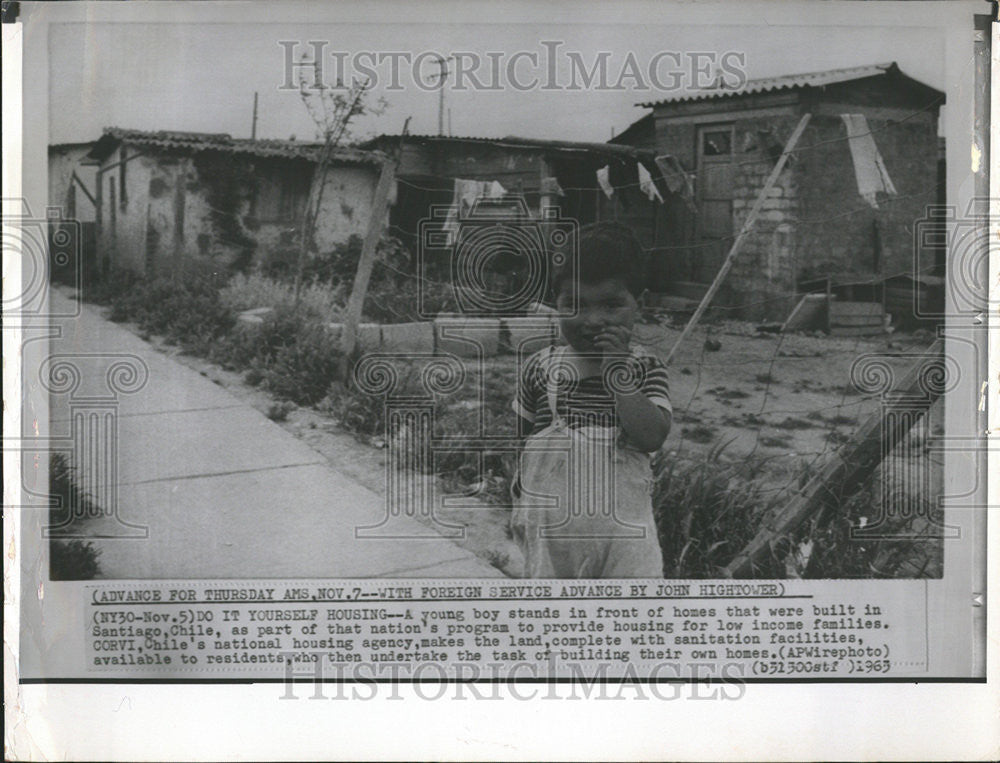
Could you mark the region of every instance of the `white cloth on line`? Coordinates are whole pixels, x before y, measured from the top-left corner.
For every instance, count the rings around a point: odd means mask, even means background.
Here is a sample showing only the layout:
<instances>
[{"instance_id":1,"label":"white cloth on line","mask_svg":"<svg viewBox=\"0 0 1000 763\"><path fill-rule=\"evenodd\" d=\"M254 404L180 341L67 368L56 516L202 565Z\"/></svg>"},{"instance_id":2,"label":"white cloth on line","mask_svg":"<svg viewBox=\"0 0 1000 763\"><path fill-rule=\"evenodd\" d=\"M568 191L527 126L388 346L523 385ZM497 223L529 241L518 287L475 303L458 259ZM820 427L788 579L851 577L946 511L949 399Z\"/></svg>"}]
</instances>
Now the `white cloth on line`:
<instances>
[{"instance_id":1,"label":"white cloth on line","mask_svg":"<svg viewBox=\"0 0 1000 763\"><path fill-rule=\"evenodd\" d=\"M460 220L466 218L478 199L483 198L491 199L503 197L508 192L498 181L461 179L455 178L454 184L453 200L443 228L447 235L449 245L453 244L458 232Z\"/></svg>"},{"instance_id":2,"label":"white cloth on line","mask_svg":"<svg viewBox=\"0 0 1000 763\"><path fill-rule=\"evenodd\" d=\"M640 162L637 163L640 190L641 189L650 201L659 200L662 204L664 201L661 195L655 185L651 175L646 167Z\"/></svg>"},{"instance_id":3,"label":"white cloth on line","mask_svg":"<svg viewBox=\"0 0 1000 763\"><path fill-rule=\"evenodd\" d=\"M697 208L694 203L694 191L689 174L685 172L679 161L672 155L665 154L655 157L654 161L658 168L670 192L681 196L687 206L692 212L697 213Z\"/></svg>"},{"instance_id":4,"label":"white cloth on line","mask_svg":"<svg viewBox=\"0 0 1000 763\"><path fill-rule=\"evenodd\" d=\"M614 192L613 186L611 184L609 176L609 165L606 165L596 171L597 182L608 198L611 198Z\"/></svg>"},{"instance_id":5,"label":"white cloth on line","mask_svg":"<svg viewBox=\"0 0 1000 763\"><path fill-rule=\"evenodd\" d=\"M553 195L563 197L565 194L556 177L545 177L541 178L540 191L541 195Z\"/></svg>"},{"instance_id":6,"label":"white cloth on line","mask_svg":"<svg viewBox=\"0 0 1000 763\"><path fill-rule=\"evenodd\" d=\"M877 195L879 191L892 195L897 194L867 122L866 117L862 114L840 114L845 125L859 193L874 208L878 208Z\"/></svg>"}]
</instances>

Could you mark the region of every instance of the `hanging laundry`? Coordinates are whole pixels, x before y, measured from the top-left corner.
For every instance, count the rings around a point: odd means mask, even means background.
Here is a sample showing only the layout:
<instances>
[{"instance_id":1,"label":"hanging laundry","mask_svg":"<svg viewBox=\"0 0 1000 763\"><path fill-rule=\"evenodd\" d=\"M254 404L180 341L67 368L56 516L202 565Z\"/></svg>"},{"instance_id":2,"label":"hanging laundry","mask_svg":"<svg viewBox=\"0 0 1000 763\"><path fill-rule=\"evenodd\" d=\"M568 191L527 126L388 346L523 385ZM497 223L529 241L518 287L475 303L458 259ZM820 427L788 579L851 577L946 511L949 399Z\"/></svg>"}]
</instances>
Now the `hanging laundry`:
<instances>
[{"instance_id":1,"label":"hanging laundry","mask_svg":"<svg viewBox=\"0 0 1000 763\"><path fill-rule=\"evenodd\" d=\"M502 198L507 192L503 185L502 185L496 180L488 182L483 194L482 197L491 199L496 198Z\"/></svg>"},{"instance_id":2,"label":"hanging laundry","mask_svg":"<svg viewBox=\"0 0 1000 763\"><path fill-rule=\"evenodd\" d=\"M866 117L862 114L840 114L845 125L859 193L871 207L878 209L877 192L893 195L897 194L867 122Z\"/></svg>"},{"instance_id":3,"label":"hanging laundry","mask_svg":"<svg viewBox=\"0 0 1000 763\"><path fill-rule=\"evenodd\" d=\"M506 189L497 181L486 181L455 178L454 183L453 201L442 229L446 232L448 245L453 245L458 232L460 221L468 217L477 200L483 198L489 199L502 198L506 193Z\"/></svg>"},{"instance_id":4,"label":"hanging laundry","mask_svg":"<svg viewBox=\"0 0 1000 763\"><path fill-rule=\"evenodd\" d=\"M545 195L554 195L564 197L565 193L559 184L557 178L553 177L544 177L541 179L540 194Z\"/></svg>"},{"instance_id":5,"label":"hanging laundry","mask_svg":"<svg viewBox=\"0 0 1000 763\"><path fill-rule=\"evenodd\" d=\"M659 200L662 204L664 200L654 183L651 174L641 162L637 163L639 183L640 188L650 201Z\"/></svg>"},{"instance_id":6,"label":"hanging laundry","mask_svg":"<svg viewBox=\"0 0 1000 763\"><path fill-rule=\"evenodd\" d=\"M635 177L632 171L630 163L623 161L612 161L609 165L609 181L613 188L619 191L618 196L618 201L622 209L627 211L631 205L631 196L624 190L636 187Z\"/></svg>"},{"instance_id":7,"label":"hanging laundry","mask_svg":"<svg viewBox=\"0 0 1000 763\"><path fill-rule=\"evenodd\" d=\"M596 175L598 184L604 192L607 197L612 198L614 191L610 181L610 169L608 165L605 166L597 170Z\"/></svg>"},{"instance_id":8,"label":"hanging laundry","mask_svg":"<svg viewBox=\"0 0 1000 763\"><path fill-rule=\"evenodd\" d=\"M656 165L654 161L643 159L641 162L649 174L655 187L659 194L661 199L666 199L671 192L659 169Z\"/></svg>"},{"instance_id":9,"label":"hanging laundry","mask_svg":"<svg viewBox=\"0 0 1000 763\"><path fill-rule=\"evenodd\" d=\"M655 162L665 182L671 193L680 195L689 209L693 212L697 211L694 202L694 190L689 176L675 156L671 155L660 155L655 158Z\"/></svg>"}]
</instances>

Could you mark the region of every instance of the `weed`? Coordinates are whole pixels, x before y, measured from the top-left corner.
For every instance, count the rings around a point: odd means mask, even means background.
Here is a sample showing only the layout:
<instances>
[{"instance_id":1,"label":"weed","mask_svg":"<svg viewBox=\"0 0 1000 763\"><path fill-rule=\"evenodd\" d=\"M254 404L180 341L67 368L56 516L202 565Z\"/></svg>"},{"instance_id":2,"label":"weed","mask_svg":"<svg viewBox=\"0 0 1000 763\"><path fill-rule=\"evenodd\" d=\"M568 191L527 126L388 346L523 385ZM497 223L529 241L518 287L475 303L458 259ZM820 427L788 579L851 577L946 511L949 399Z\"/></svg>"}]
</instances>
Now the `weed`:
<instances>
[{"instance_id":1,"label":"weed","mask_svg":"<svg viewBox=\"0 0 1000 763\"><path fill-rule=\"evenodd\" d=\"M294 405L286 401L282 401L270 405L266 414L269 419L276 422L282 422L287 420L289 413L295 409Z\"/></svg>"},{"instance_id":2,"label":"weed","mask_svg":"<svg viewBox=\"0 0 1000 763\"><path fill-rule=\"evenodd\" d=\"M927 519L941 520L940 514L927 499L921 499L922 509L913 510L911 495L907 495L900 487L886 491L883 498L882 476L876 473L858 492L840 499L825 514L830 518L813 526L807 526L794 535L793 541L812 541L814 548L807 575L812 578L887 578L940 577L942 573L942 558L943 544L940 528ZM857 532L871 526L883 510L883 521L877 532L865 537Z\"/></svg>"},{"instance_id":3,"label":"weed","mask_svg":"<svg viewBox=\"0 0 1000 763\"><path fill-rule=\"evenodd\" d=\"M51 454L49 464L49 492L50 496L49 523L51 527L66 526L71 520L77 522L86 520L72 520L73 517L92 517L100 514L100 510L88 495L84 494L79 487L75 473L63 455ZM82 580L96 578L100 571L99 562L100 551L89 541L72 540L68 541L50 537L49 546L49 577L53 580Z\"/></svg>"},{"instance_id":4,"label":"weed","mask_svg":"<svg viewBox=\"0 0 1000 763\"><path fill-rule=\"evenodd\" d=\"M342 286L335 287L316 281L305 283L300 290L299 299L296 303L293 283L275 279L259 273L245 275L238 273L231 278L227 285L220 290L219 299L226 308L235 313L257 308L266 307L287 309L296 307L304 314L318 321L335 322L340 320L344 299Z\"/></svg>"},{"instance_id":5,"label":"weed","mask_svg":"<svg viewBox=\"0 0 1000 763\"><path fill-rule=\"evenodd\" d=\"M782 436L778 437L772 436L765 436L760 439L760 444L767 447L784 448L790 447L793 442L791 438L787 436Z\"/></svg>"},{"instance_id":6,"label":"weed","mask_svg":"<svg viewBox=\"0 0 1000 763\"><path fill-rule=\"evenodd\" d=\"M683 427L681 431L685 439L698 443L705 444L713 441L717 435L717 431L712 427L701 425L691 427Z\"/></svg>"},{"instance_id":7,"label":"weed","mask_svg":"<svg viewBox=\"0 0 1000 763\"><path fill-rule=\"evenodd\" d=\"M720 400L725 400L744 399L750 397L750 395L742 390L734 389L731 390L724 387L718 387L709 391Z\"/></svg>"},{"instance_id":8,"label":"weed","mask_svg":"<svg viewBox=\"0 0 1000 763\"><path fill-rule=\"evenodd\" d=\"M850 441L850 437L836 430L829 431L824 439L832 444L836 445L840 445Z\"/></svg>"},{"instance_id":9,"label":"weed","mask_svg":"<svg viewBox=\"0 0 1000 763\"><path fill-rule=\"evenodd\" d=\"M50 572L49 576L51 580L85 580L94 579L100 571L99 562L100 551L94 548L93 543L77 540L65 541L54 539L50 539Z\"/></svg>"},{"instance_id":10,"label":"weed","mask_svg":"<svg viewBox=\"0 0 1000 763\"><path fill-rule=\"evenodd\" d=\"M776 429L800 430L811 429L815 427L815 424L809 421L800 418L788 417L782 421L773 425Z\"/></svg>"},{"instance_id":11,"label":"weed","mask_svg":"<svg viewBox=\"0 0 1000 763\"><path fill-rule=\"evenodd\" d=\"M723 566L750 541L755 531L762 500L758 482L741 478L736 467L721 461L722 447L716 447L699 460L683 461L675 457L664 459L657 464L653 502L653 510L663 554L665 576L673 578L698 578L715 577Z\"/></svg>"}]
</instances>

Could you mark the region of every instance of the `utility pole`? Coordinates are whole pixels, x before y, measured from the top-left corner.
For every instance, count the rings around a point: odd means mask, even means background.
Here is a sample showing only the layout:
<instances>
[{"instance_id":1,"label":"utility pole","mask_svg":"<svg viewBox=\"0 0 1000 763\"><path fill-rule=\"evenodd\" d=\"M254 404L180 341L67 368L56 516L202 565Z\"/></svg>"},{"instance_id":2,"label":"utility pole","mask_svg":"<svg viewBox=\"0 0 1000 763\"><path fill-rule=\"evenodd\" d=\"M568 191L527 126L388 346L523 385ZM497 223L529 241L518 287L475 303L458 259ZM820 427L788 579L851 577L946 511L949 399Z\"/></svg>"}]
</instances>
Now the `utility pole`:
<instances>
[{"instance_id":1,"label":"utility pole","mask_svg":"<svg viewBox=\"0 0 1000 763\"><path fill-rule=\"evenodd\" d=\"M258 113L258 93L256 90L254 93L253 110L251 136L251 140L255 140L256 136Z\"/></svg>"},{"instance_id":2,"label":"utility pole","mask_svg":"<svg viewBox=\"0 0 1000 763\"><path fill-rule=\"evenodd\" d=\"M438 117L438 136L444 136L444 118L445 108L444 104L445 100L444 94L445 86L445 80L449 72L446 67L447 62L453 59L453 55L446 58L439 57L433 60L439 67L439 71L436 77L440 85L439 94Z\"/></svg>"}]
</instances>

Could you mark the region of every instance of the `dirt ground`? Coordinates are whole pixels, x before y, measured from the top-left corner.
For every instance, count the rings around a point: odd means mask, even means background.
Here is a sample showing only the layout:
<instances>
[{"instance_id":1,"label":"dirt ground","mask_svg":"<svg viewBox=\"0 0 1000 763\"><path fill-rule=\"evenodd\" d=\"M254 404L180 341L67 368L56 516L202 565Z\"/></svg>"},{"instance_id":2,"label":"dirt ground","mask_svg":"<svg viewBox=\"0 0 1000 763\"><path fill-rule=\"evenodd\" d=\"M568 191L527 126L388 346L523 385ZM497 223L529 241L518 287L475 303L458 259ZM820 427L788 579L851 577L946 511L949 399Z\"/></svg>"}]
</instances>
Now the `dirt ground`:
<instances>
[{"instance_id":1,"label":"dirt ground","mask_svg":"<svg viewBox=\"0 0 1000 763\"><path fill-rule=\"evenodd\" d=\"M667 458L692 458L725 442L724 459L756 464L758 476L777 491L788 487L808 464L817 465L849 439L861 420L878 409L878 401L855 390L849 377L853 360L868 352L885 355L899 373L911 362L902 355L923 351L933 339L925 332L858 338L760 333L753 324L729 322L698 327L685 341L670 366L671 390L675 413L672 431L664 448ZM204 359L188 356L154 338L144 337L180 362L188 365L253 405L324 456L337 469L378 493L384 493L387 450L383 438L358 436L342 428L329 413L284 404L276 409L274 398L244 381L241 374L227 371ZM440 519L463 527L462 545L511 576L519 576L523 561L508 532L509 509L499 504L496 489L491 501L465 500L471 508L439 510ZM503 431L514 425L504 412L510 400L498 398L513 394L516 370L513 356L489 359L484 370L491 390L488 408L500 414L492 419ZM681 332L663 315L653 322L637 326L636 341L664 357ZM462 390L448 403L452 409L476 407L474 401L464 398ZM934 412L930 426L940 429L939 412ZM456 488L453 480L445 489L438 480L439 493ZM471 492L482 485L464 485Z\"/></svg>"}]
</instances>

